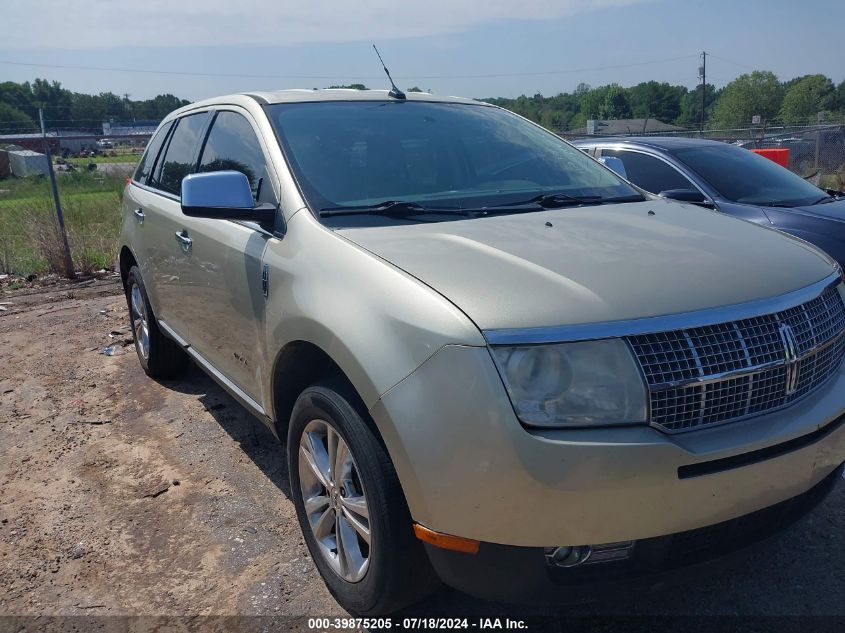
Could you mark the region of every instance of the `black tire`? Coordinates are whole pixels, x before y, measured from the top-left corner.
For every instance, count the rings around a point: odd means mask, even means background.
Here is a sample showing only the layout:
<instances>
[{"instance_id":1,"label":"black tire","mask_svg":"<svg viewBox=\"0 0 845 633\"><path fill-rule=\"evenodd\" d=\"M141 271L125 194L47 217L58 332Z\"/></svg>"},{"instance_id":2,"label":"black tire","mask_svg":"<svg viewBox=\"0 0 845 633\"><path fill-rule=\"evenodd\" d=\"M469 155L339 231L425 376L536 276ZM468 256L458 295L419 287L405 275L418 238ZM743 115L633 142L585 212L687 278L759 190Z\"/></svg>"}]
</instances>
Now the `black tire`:
<instances>
[{"instance_id":1,"label":"black tire","mask_svg":"<svg viewBox=\"0 0 845 633\"><path fill-rule=\"evenodd\" d=\"M160 379L174 378L183 375L188 365L189 358L184 349L172 340L165 336L159 328L147 295L140 270L137 266L133 266L126 277L125 291L129 313L129 322L135 344L135 348L140 364L147 375L153 378ZM145 311L148 335L148 352L146 356L142 351L142 345L133 323L132 291L137 285Z\"/></svg>"},{"instance_id":2,"label":"black tire","mask_svg":"<svg viewBox=\"0 0 845 633\"><path fill-rule=\"evenodd\" d=\"M368 616L388 615L423 598L440 585L421 543L414 537L411 517L394 467L363 405L344 380L331 380L305 388L295 403L289 424L287 444L291 490L302 532L312 557L330 592L341 606L355 615ZM318 546L305 509L299 474L300 442L306 427L312 420L321 420L331 425L349 447L367 500L371 538L369 549L369 566L364 576L356 582L349 582L335 571Z\"/></svg>"}]
</instances>

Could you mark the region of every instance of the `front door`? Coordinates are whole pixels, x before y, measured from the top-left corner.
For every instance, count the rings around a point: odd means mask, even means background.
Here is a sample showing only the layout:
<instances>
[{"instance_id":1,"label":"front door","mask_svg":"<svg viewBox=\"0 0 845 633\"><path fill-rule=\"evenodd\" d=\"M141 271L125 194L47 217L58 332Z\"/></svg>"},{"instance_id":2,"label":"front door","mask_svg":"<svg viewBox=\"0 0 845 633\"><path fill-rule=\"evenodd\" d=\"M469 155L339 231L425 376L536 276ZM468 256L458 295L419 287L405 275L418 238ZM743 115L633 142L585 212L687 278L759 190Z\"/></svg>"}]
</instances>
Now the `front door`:
<instances>
[{"instance_id":1,"label":"front door","mask_svg":"<svg viewBox=\"0 0 845 633\"><path fill-rule=\"evenodd\" d=\"M227 378L256 401L262 403L260 366L265 300L262 281L262 257L268 241L276 238L267 230L252 223L181 216L179 228L190 242L180 247L187 262L178 286L181 308L190 319L183 322L183 335L193 348ZM245 174L250 182L256 203L277 203L277 198L267 165L264 149L246 112L231 110L216 111L198 162L198 172L234 170Z\"/></svg>"}]
</instances>

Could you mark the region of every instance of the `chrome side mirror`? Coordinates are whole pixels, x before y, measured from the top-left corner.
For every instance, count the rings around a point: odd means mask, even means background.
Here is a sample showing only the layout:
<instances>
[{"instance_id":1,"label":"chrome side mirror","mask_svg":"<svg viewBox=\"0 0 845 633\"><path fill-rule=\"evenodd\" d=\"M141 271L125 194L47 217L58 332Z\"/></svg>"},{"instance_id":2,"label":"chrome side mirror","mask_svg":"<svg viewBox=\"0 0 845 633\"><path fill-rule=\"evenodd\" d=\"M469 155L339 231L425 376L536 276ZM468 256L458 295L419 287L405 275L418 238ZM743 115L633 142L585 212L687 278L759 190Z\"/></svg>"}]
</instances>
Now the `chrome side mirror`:
<instances>
[{"instance_id":1,"label":"chrome side mirror","mask_svg":"<svg viewBox=\"0 0 845 633\"><path fill-rule=\"evenodd\" d=\"M255 221L260 223L273 221L276 211L275 206L269 204L255 205L249 181L243 173L235 171L218 171L212 172L190 174L183 179L181 185L181 205L183 213L188 216L215 219L244 220Z\"/></svg>"},{"instance_id":2,"label":"chrome side mirror","mask_svg":"<svg viewBox=\"0 0 845 633\"><path fill-rule=\"evenodd\" d=\"M623 178L627 180L627 173L623 161L619 158L615 156L601 156L597 159L607 167Z\"/></svg>"}]
</instances>

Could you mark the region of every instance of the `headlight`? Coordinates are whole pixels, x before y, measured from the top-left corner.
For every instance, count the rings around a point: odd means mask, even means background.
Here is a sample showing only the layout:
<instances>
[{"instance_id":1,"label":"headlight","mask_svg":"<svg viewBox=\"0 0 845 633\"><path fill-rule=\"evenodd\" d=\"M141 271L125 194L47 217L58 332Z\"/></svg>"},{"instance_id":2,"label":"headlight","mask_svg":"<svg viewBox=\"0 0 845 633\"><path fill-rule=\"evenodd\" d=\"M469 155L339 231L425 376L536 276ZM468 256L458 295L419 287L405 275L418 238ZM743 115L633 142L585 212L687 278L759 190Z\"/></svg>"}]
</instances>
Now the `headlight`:
<instances>
[{"instance_id":1,"label":"headlight","mask_svg":"<svg viewBox=\"0 0 845 633\"><path fill-rule=\"evenodd\" d=\"M518 417L526 424L537 426L560 427L644 423L647 418L647 403L645 386L638 367L625 342L619 339L530 346L494 346L492 350Z\"/></svg>"}]
</instances>

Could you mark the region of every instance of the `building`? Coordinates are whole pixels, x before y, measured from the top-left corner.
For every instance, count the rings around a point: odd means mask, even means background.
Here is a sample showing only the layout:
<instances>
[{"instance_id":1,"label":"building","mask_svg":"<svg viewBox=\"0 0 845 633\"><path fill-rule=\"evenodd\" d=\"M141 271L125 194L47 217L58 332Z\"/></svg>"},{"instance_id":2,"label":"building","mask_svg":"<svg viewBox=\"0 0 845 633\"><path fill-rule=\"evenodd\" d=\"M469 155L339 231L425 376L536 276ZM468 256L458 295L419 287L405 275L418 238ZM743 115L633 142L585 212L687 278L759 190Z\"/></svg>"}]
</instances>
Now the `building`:
<instances>
[{"instance_id":1,"label":"building","mask_svg":"<svg viewBox=\"0 0 845 633\"><path fill-rule=\"evenodd\" d=\"M11 176L11 169L9 156L7 150L0 149L0 179L7 178Z\"/></svg>"},{"instance_id":2,"label":"building","mask_svg":"<svg viewBox=\"0 0 845 633\"><path fill-rule=\"evenodd\" d=\"M22 148L39 152L44 151L44 142L41 133L26 133L24 134L12 134L0 135L0 146L7 145L16 145ZM48 133L47 138L50 145L51 152L55 154L60 151L59 139L55 133Z\"/></svg>"},{"instance_id":3,"label":"building","mask_svg":"<svg viewBox=\"0 0 845 633\"><path fill-rule=\"evenodd\" d=\"M117 122L113 121L107 122L103 122L102 126L103 134L110 137L115 136L151 136L157 128L160 122L155 120L138 120L130 122Z\"/></svg>"},{"instance_id":4,"label":"building","mask_svg":"<svg viewBox=\"0 0 845 633\"><path fill-rule=\"evenodd\" d=\"M84 149L90 149L96 146L96 140L92 140L90 132L83 132L71 130L60 130L55 132L59 142L60 152L65 153L77 154Z\"/></svg>"},{"instance_id":5,"label":"building","mask_svg":"<svg viewBox=\"0 0 845 633\"><path fill-rule=\"evenodd\" d=\"M581 128L564 132L562 136L566 138L572 138L592 136L621 136L630 135L663 134L674 132L685 132L685 128L665 123L653 118L640 118L636 119L598 120L588 122L588 126Z\"/></svg>"},{"instance_id":6,"label":"building","mask_svg":"<svg viewBox=\"0 0 845 633\"><path fill-rule=\"evenodd\" d=\"M37 175L47 175L49 172L49 165L46 155L41 153L26 149L20 150L7 150L9 160L11 175L19 178Z\"/></svg>"}]
</instances>

